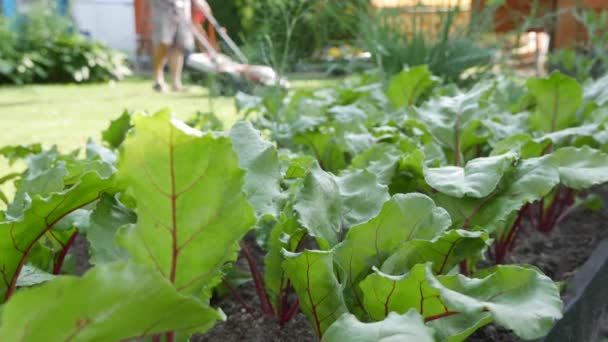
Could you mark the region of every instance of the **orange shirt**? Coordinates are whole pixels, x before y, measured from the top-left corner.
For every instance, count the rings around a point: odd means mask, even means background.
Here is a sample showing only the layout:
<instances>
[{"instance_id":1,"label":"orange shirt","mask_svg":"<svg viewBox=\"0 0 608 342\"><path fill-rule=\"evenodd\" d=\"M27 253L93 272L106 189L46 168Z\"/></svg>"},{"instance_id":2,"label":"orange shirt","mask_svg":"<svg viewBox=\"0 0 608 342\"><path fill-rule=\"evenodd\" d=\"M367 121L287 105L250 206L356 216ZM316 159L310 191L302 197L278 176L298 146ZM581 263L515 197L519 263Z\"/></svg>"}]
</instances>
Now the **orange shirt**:
<instances>
[{"instance_id":1,"label":"orange shirt","mask_svg":"<svg viewBox=\"0 0 608 342\"><path fill-rule=\"evenodd\" d=\"M202 25L206 20L204 13L198 7L193 4L192 9L192 20L194 24Z\"/></svg>"}]
</instances>

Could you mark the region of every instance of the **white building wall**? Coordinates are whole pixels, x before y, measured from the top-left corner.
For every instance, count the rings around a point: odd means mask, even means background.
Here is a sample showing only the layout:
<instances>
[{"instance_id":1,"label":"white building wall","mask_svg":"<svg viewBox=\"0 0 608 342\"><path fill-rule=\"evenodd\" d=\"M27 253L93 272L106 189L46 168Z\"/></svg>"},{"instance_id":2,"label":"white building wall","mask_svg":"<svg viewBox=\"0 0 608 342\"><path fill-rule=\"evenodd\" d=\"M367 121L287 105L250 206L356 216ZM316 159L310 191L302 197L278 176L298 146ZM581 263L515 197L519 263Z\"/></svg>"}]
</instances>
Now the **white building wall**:
<instances>
[{"instance_id":1,"label":"white building wall","mask_svg":"<svg viewBox=\"0 0 608 342\"><path fill-rule=\"evenodd\" d=\"M72 0L70 5L72 14L80 31L87 35L127 54L131 60L135 60L136 52L136 39L135 24L134 5L133 0Z\"/></svg>"}]
</instances>

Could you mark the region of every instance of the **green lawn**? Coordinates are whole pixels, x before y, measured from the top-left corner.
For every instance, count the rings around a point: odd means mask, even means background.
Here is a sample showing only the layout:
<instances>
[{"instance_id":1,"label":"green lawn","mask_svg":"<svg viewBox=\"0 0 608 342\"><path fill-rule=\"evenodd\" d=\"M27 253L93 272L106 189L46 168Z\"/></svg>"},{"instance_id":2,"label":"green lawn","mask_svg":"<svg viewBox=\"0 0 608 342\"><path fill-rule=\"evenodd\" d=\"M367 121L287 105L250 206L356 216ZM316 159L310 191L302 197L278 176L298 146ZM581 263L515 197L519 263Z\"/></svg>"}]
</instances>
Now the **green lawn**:
<instances>
[{"instance_id":1,"label":"green lawn","mask_svg":"<svg viewBox=\"0 0 608 342\"><path fill-rule=\"evenodd\" d=\"M124 109L139 111L155 111L167 107L171 108L178 118L186 119L198 111L214 111L225 123L228 128L238 119L233 97L219 97L214 99L212 109L205 88L191 85L186 93L157 93L151 89L150 79L134 78L120 82L86 85L37 85L17 87L0 87L0 126L2 130L0 137L0 146L41 142L46 146L56 144L63 150L71 149L83 146L88 137L99 138L101 132L108 124L111 119L119 116ZM294 74L292 84L296 88L315 88L335 81Z\"/></svg>"},{"instance_id":2,"label":"green lawn","mask_svg":"<svg viewBox=\"0 0 608 342\"><path fill-rule=\"evenodd\" d=\"M0 146L41 142L46 148L56 144L62 151L69 151L78 148L83 148L88 137L100 140L100 132L108 126L110 120L120 115L124 109L138 111L156 111L169 106L178 118L186 119L198 111L206 112L212 110L224 121L226 128L230 127L238 118L233 97L217 97L210 103L206 87L190 85L187 93L158 93L152 90L150 79L132 78L124 81L99 84L77 85L58 85L0 86ZM308 88L312 89L338 82L331 79L308 75L292 75L290 79L292 86L297 89ZM0 177L12 172L23 169L23 162L10 167L5 159L0 157ZM0 190L10 197L15 192L11 182L0 185ZM5 207L0 200L0 209Z\"/></svg>"}]
</instances>

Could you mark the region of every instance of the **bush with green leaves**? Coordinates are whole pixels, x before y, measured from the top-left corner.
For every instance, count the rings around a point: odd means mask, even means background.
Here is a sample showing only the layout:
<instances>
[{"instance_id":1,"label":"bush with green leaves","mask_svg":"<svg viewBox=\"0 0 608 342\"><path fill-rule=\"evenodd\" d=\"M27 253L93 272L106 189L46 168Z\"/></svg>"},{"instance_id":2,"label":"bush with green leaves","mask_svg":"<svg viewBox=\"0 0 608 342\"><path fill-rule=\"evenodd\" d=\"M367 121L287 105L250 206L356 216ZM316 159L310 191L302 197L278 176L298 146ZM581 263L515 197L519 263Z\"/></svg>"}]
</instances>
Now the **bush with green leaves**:
<instances>
[{"instance_id":1,"label":"bush with green leaves","mask_svg":"<svg viewBox=\"0 0 608 342\"><path fill-rule=\"evenodd\" d=\"M460 82L465 72L469 73L468 77L478 76L488 70L494 55L494 48L483 42L483 35L489 31L491 23L487 18L491 17L495 6L488 6L483 10L474 9L470 11L471 18L466 22L458 18L464 13L459 7L440 8L413 6L407 7L370 10L360 12L358 26L360 43L362 48L372 53L376 65L389 77L400 72L405 67L427 65L433 74L450 82ZM428 24L438 21L438 27Z\"/></svg>"},{"instance_id":2,"label":"bush with green leaves","mask_svg":"<svg viewBox=\"0 0 608 342\"><path fill-rule=\"evenodd\" d=\"M0 36L2 40L0 47L0 83L26 84L31 83L86 82L96 82L121 79L130 74L125 55L106 46L99 42L92 41L81 35L73 32L74 28L68 20L47 10L31 11L26 15L20 16L10 21L3 18L0 22Z\"/></svg>"}]
</instances>

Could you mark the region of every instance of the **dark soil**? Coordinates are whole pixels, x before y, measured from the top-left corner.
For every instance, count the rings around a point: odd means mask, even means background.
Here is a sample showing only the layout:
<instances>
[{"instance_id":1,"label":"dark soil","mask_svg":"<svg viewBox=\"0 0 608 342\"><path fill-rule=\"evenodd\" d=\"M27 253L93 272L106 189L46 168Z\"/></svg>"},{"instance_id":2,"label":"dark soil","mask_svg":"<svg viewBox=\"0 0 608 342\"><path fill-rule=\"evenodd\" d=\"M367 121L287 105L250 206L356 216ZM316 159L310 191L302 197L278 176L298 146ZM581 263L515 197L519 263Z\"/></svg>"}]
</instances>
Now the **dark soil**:
<instances>
[{"instance_id":1,"label":"dark soil","mask_svg":"<svg viewBox=\"0 0 608 342\"><path fill-rule=\"evenodd\" d=\"M249 341L254 342L300 342L317 341L314 329L308 320L302 313L299 313L281 329L277 320L273 317L264 316L260 309L260 302L252 281L236 289L245 301L255 312L255 320L231 294L221 298L214 298L211 306L221 308L227 316L227 320L223 322L218 322L211 330L204 334L194 336L190 341L195 342L214 342L218 341L225 342ZM244 239L260 267L264 265L263 259L264 255L262 251L256 247L254 235L250 234ZM238 265L247 269L246 262L242 256L238 261Z\"/></svg>"},{"instance_id":2,"label":"dark soil","mask_svg":"<svg viewBox=\"0 0 608 342\"><path fill-rule=\"evenodd\" d=\"M567 282L586 261L593 252L598 244L604 239L608 238L608 207L602 210L594 211L582 208L575 211L551 233L545 234L539 232L528 225L518 238L516 247L511 254L509 263L533 265L541 269L544 273L555 281ZM491 325L474 334L466 341L481 342L493 341L500 342L516 342L523 341L507 330ZM608 187L596 188L594 192L599 195L608 203ZM603 326L608 327L608 315L605 315ZM567 303L569 299L565 294L562 299Z\"/></svg>"}]
</instances>

